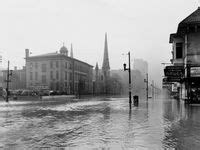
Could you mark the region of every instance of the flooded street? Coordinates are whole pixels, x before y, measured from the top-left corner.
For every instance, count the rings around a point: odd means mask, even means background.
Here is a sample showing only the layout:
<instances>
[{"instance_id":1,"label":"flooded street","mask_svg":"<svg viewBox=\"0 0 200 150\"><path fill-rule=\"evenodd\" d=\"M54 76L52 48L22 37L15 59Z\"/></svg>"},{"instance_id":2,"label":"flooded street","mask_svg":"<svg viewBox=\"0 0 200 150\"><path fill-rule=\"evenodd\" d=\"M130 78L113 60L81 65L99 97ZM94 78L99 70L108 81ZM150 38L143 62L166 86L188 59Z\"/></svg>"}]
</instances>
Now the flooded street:
<instances>
[{"instance_id":1,"label":"flooded street","mask_svg":"<svg viewBox=\"0 0 200 150\"><path fill-rule=\"evenodd\" d=\"M200 114L200 106L188 106L176 100L160 98L155 100L151 99L147 102L144 100L140 100L138 107L133 107L130 112L127 98L91 98L87 100L86 99L68 103L65 101L54 102L56 101L44 102L28 102L12 101L8 103L0 102L0 148L5 149L36 149L40 148L83 149L134 149L160 149L175 148L183 150L184 149L199 149L200 143L200 122L199 118Z\"/></svg>"}]
</instances>

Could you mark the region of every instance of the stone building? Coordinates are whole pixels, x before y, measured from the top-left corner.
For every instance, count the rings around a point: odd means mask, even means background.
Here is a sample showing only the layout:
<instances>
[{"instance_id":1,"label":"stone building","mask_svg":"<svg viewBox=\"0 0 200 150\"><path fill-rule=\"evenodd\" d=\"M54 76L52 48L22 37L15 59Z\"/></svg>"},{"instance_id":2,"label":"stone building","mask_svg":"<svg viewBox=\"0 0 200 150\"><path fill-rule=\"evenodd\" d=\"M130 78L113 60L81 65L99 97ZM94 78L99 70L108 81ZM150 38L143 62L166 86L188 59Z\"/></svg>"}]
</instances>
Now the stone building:
<instances>
[{"instance_id":1,"label":"stone building","mask_svg":"<svg viewBox=\"0 0 200 150\"><path fill-rule=\"evenodd\" d=\"M27 88L32 89L49 89L55 91L63 92L67 94L76 94L80 93L84 94L88 94L92 93L93 85L92 86L93 67L87 63L74 58L73 57L73 53L72 44L71 47L71 55L69 58L68 54L68 50L64 45L60 48L59 52L50 53L41 55L31 56L29 54L29 50L27 49L25 50L26 56L25 58L26 62L26 84Z\"/></svg>"},{"instance_id":2,"label":"stone building","mask_svg":"<svg viewBox=\"0 0 200 150\"><path fill-rule=\"evenodd\" d=\"M187 100L200 99L200 45L200 8L196 10L182 21L179 23L178 27L177 32L170 35L170 41L169 41L172 45L172 60L171 58L172 67L168 66L168 70L171 68L171 72L167 72L169 76L174 76L172 77L168 77L166 82L170 82L173 84L177 84L178 82L178 90L180 98L186 99ZM183 70L183 72L181 75L181 70Z\"/></svg>"},{"instance_id":3,"label":"stone building","mask_svg":"<svg viewBox=\"0 0 200 150\"><path fill-rule=\"evenodd\" d=\"M104 51L103 60L102 69L99 69L98 63L96 63L95 71L94 75L95 73L94 89L94 93L99 94L109 94L109 87L110 71L109 59L108 52L108 46L107 37L107 33L105 34Z\"/></svg>"}]
</instances>

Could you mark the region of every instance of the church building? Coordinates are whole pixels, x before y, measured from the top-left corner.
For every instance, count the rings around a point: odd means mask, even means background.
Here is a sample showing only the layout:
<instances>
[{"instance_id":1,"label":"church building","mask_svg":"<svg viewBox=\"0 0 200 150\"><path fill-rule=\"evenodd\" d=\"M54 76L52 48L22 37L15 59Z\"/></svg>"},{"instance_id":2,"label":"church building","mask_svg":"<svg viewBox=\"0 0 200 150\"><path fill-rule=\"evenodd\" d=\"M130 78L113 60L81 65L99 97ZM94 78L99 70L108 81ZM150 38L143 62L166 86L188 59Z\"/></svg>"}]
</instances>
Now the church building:
<instances>
[{"instance_id":1,"label":"church building","mask_svg":"<svg viewBox=\"0 0 200 150\"><path fill-rule=\"evenodd\" d=\"M95 72L95 76L94 89L94 93L97 94L109 94L109 88L108 90L109 85L110 73L110 66L109 62L108 47L107 37L107 33L105 34L104 51L103 60L102 69L99 69L98 63L96 63Z\"/></svg>"}]
</instances>

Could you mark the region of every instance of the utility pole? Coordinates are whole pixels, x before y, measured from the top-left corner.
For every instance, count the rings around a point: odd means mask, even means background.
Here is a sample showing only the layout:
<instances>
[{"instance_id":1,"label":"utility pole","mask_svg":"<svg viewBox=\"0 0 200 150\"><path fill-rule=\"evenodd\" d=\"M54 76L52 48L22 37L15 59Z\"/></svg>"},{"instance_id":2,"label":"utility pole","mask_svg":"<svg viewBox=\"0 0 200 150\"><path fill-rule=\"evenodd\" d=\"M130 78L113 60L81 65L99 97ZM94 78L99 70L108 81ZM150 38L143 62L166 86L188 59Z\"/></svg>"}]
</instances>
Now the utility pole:
<instances>
[{"instance_id":1,"label":"utility pole","mask_svg":"<svg viewBox=\"0 0 200 150\"><path fill-rule=\"evenodd\" d=\"M9 82L12 82L10 81L10 77L12 74L12 69L10 74L9 65L10 62L8 60L8 66L7 73L7 77L6 84L7 82L6 86L7 84L6 89L6 102L10 101L8 100L9 96Z\"/></svg>"},{"instance_id":2,"label":"utility pole","mask_svg":"<svg viewBox=\"0 0 200 150\"><path fill-rule=\"evenodd\" d=\"M146 75L146 79L144 79L144 81L146 84L146 98L148 101L148 72Z\"/></svg>"},{"instance_id":3,"label":"utility pole","mask_svg":"<svg viewBox=\"0 0 200 150\"><path fill-rule=\"evenodd\" d=\"M124 62L124 71L128 70L129 74L129 104L131 110L131 102L132 104L131 97L131 72L130 59L130 52L129 50L128 54L129 68L126 68L126 64Z\"/></svg>"},{"instance_id":4,"label":"utility pole","mask_svg":"<svg viewBox=\"0 0 200 150\"><path fill-rule=\"evenodd\" d=\"M154 100L154 80L152 80L152 97Z\"/></svg>"}]
</instances>

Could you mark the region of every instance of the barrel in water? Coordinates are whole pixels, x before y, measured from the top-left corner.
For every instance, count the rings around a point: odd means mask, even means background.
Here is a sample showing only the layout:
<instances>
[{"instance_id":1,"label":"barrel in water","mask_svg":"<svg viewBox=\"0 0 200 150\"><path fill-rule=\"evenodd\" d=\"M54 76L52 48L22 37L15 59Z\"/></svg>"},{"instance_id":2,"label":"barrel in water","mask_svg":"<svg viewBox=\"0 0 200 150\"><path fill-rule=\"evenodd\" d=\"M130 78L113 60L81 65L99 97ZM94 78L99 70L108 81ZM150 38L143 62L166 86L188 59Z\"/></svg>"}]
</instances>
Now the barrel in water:
<instances>
[{"instance_id":1,"label":"barrel in water","mask_svg":"<svg viewBox=\"0 0 200 150\"><path fill-rule=\"evenodd\" d=\"M133 97L134 105L137 106L138 106L139 100L139 96L138 95L134 95Z\"/></svg>"}]
</instances>

